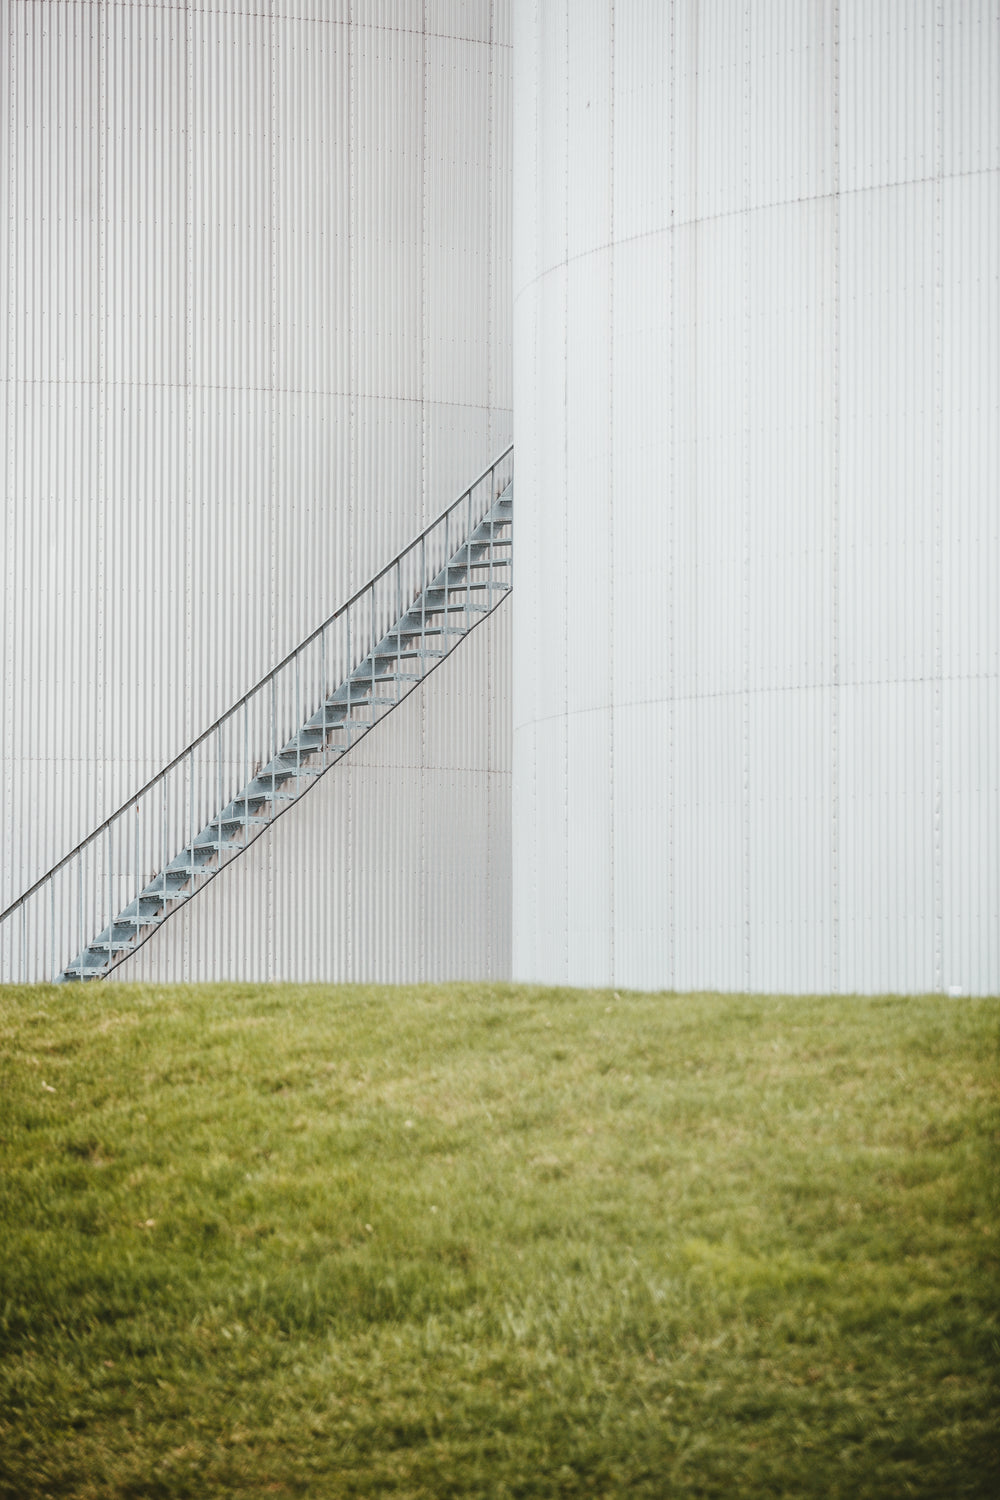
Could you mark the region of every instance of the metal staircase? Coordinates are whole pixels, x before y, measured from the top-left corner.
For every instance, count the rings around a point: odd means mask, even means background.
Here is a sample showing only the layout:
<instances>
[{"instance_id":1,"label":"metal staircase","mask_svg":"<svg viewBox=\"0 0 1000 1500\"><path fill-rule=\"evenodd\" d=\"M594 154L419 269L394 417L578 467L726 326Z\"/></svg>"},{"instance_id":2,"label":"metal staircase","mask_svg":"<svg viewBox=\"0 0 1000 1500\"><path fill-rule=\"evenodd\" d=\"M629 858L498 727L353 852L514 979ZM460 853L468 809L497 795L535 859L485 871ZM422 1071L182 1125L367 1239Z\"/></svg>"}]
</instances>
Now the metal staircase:
<instances>
[{"instance_id":1,"label":"metal staircase","mask_svg":"<svg viewBox=\"0 0 1000 1500\"><path fill-rule=\"evenodd\" d=\"M0 981L81 980L105 977L139 948L178 907L191 899L341 759L495 609L512 586L513 461L509 448L419 536L165 768L0 914Z\"/></svg>"}]
</instances>

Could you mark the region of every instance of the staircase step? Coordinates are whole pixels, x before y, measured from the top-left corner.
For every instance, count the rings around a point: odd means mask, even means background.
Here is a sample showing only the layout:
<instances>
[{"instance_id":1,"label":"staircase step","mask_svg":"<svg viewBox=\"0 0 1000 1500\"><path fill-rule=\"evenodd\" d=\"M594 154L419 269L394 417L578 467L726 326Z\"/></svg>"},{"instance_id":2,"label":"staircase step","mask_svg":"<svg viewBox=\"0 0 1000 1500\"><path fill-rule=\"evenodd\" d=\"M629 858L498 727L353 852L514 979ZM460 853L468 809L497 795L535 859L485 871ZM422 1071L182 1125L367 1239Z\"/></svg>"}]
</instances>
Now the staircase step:
<instances>
[{"instance_id":1,"label":"staircase step","mask_svg":"<svg viewBox=\"0 0 1000 1500\"><path fill-rule=\"evenodd\" d=\"M411 680L416 681L422 680L422 673L405 673L395 672L390 669L390 664L396 660L396 652L391 653L376 658L376 670L373 676L370 669L364 677L356 679L356 686L370 688L373 684L378 687L397 681Z\"/></svg>"},{"instance_id":2,"label":"staircase step","mask_svg":"<svg viewBox=\"0 0 1000 1500\"><path fill-rule=\"evenodd\" d=\"M159 873L140 893L139 900L171 900L176 898L186 882L184 878L180 872L172 872L168 869Z\"/></svg>"},{"instance_id":3,"label":"staircase step","mask_svg":"<svg viewBox=\"0 0 1000 1500\"><path fill-rule=\"evenodd\" d=\"M303 755L321 757L328 746L327 735L342 727L346 717L342 715L334 722L330 722L325 731L321 726L305 725L289 742L287 749L294 750L298 747ZM303 740L304 735L310 737ZM302 740L301 746L296 744Z\"/></svg>"},{"instance_id":4,"label":"staircase step","mask_svg":"<svg viewBox=\"0 0 1000 1500\"><path fill-rule=\"evenodd\" d=\"M70 980L82 981L99 977L104 971L106 964L102 963L84 967L75 961L62 971L62 978Z\"/></svg>"},{"instance_id":5,"label":"staircase step","mask_svg":"<svg viewBox=\"0 0 1000 1500\"><path fill-rule=\"evenodd\" d=\"M490 612L487 606L467 608L463 605L449 605L428 608L426 615L408 616L402 624L402 633L412 635L428 633L433 630L444 632L448 627L435 625L432 622L442 616L448 616L476 614L486 614ZM424 622L422 631L420 625Z\"/></svg>"},{"instance_id":6,"label":"staircase step","mask_svg":"<svg viewBox=\"0 0 1000 1500\"><path fill-rule=\"evenodd\" d=\"M510 525L510 517L488 517L478 524L472 535L472 544L496 545L499 540L506 540L507 529Z\"/></svg>"},{"instance_id":7,"label":"staircase step","mask_svg":"<svg viewBox=\"0 0 1000 1500\"><path fill-rule=\"evenodd\" d=\"M487 556L458 564L453 562L448 565L449 588L464 588L466 577L488 572L492 569L510 566L511 556L504 555L503 557L491 557ZM445 569L442 569L431 581L430 587L435 588L443 586ZM472 582L470 586L475 588L484 586L478 582Z\"/></svg>"},{"instance_id":8,"label":"staircase step","mask_svg":"<svg viewBox=\"0 0 1000 1500\"><path fill-rule=\"evenodd\" d=\"M135 922L144 923L153 918L162 911L165 904L169 897L140 894L122 910L116 921L135 924Z\"/></svg>"},{"instance_id":9,"label":"staircase step","mask_svg":"<svg viewBox=\"0 0 1000 1500\"><path fill-rule=\"evenodd\" d=\"M94 968L99 970L104 968L129 945L110 946L95 939L82 954L84 968Z\"/></svg>"},{"instance_id":10,"label":"staircase step","mask_svg":"<svg viewBox=\"0 0 1000 1500\"><path fill-rule=\"evenodd\" d=\"M227 813L231 808L235 813L242 806L248 810L246 816L239 815L240 823L252 825L256 822L270 822L270 817L261 817L261 811L265 809L271 797L262 795L239 796L231 803Z\"/></svg>"},{"instance_id":11,"label":"staircase step","mask_svg":"<svg viewBox=\"0 0 1000 1500\"><path fill-rule=\"evenodd\" d=\"M211 850L194 851L203 854L203 858L195 858L190 850L185 850L174 858L166 868L172 872L184 872L192 878L199 876L206 871L213 857Z\"/></svg>"},{"instance_id":12,"label":"staircase step","mask_svg":"<svg viewBox=\"0 0 1000 1500\"><path fill-rule=\"evenodd\" d=\"M130 945L128 939L118 936L115 931L118 923L116 918L116 922L99 933L88 946L87 952L97 955L107 952L115 952L120 951Z\"/></svg>"},{"instance_id":13,"label":"staircase step","mask_svg":"<svg viewBox=\"0 0 1000 1500\"><path fill-rule=\"evenodd\" d=\"M488 614L491 606L466 603L442 603L437 605L428 604L426 612L427 616L483 614Z\"/></svg>"},{"instance_id":14,"label":"staircase step","mask_svg":"<svg viewBox=\"0 0 1000 1500\"><path fill-rule=\"evenodd\" d=\"M126 919L124 912L115 919L112 929L112 941L117 948L124 948L130 945L144 928L159 925L163 915L159 911L140 918Z\"/></svg>"},{"instance_id":15,"label":"staircase step","mask_svg":"<svg viewBox=\"0 0 1000 1500\"><path fill-rule=\"evenodd\" d=\"M440 598L444 599L445 594L473 594L489 590L491 586L487 580L474 582L468 581L462 581L447 584L447 590L443 580L439 581L432 581L423 592L421 599L427 607L436 609L440 607L432 601Z\"/></svg>"},{"instance_id":16,"label":"staircase step","mask_svg":"<svg viewBox=\"0 0 1000 1500\"><path fill-rule=\"evenodd\" d=\"M203 831L207 833L217 834L222 837L232 840L236 839L239 832L246 827L246 819L235 814L221 815L210 822Z\"/></svg>"},{"instance_id":17,"label":"staircase step","mask_svg":"<svg viewBox=\"0 0 1000 1500\"><path fill-rule=\"evenodd\" d=\"M422 630L419 620L412 629L408 624L400 630L400 637L411 640L452 636L463 637L468 633L467 629L449 626L448 627L428 625Z\"/></svg>"},{"instance_id":18,"label":"staircase step","mask_svg":"<svg viewBox=\"0 0 1000 1500\"><path fill-rule=\"evenodd\" d=\"M302 765L297 767L289 766L286 773L281 773L280 784L286 786L289 780L297 780L303 778L316 778L322 774L322 768L312 768ZM270 768L265 768L263 775L270 781L271 773Z\"/></svg>"},{"instance_id":19,"label":"staircase step","mask_svg":"<svg viewBox=\"0 0 1000 1500\"><path fill-rule=\"evenodd\" d=\"M447 651L423 650L408 648L403 648L397 651L389 646L383 653L380 649L380 655L387 659L395 660L422 659L441 659L447 655ZM423 674L414 674L417 680L423 680Z\"/></svg>"},{"instance_id":20,"label":"staircase step","mask_svg":"<svg viewBox=\"0 0 1000 1500\"><path fill-rule=\"evenodd\" d=\"M354 695L349 699L351 706L366 707L375 705L394 706L398 700L394 697L374 696L368 693Z\"/></svg>"}]
</instances>

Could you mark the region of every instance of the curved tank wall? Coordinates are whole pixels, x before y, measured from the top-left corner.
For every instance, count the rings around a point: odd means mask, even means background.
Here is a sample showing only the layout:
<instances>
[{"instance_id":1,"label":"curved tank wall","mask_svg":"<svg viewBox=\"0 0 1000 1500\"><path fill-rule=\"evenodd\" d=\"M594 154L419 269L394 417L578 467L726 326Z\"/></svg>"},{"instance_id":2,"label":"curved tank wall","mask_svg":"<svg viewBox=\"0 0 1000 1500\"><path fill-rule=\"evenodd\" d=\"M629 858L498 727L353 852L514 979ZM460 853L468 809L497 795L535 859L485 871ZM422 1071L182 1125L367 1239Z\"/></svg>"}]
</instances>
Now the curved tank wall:
<instances>
[{"instance_id":1,"label":"curved tank wall","mask_svg":"<svg viewBox=\"0 0 1000 1500\"><path fill-rule=\"evenodd\" d=\"M0 0L4 102L0 114L0 316L4 324L0 546L0 657L4 679L0 909L171 758L451 501L510 442L510 44L508 0L372 0L87 4ZM509 748L480 751L497 720L482 691L480 650L462 653L420 692L448 700L417 715L418 744L393 719L382 727L376 763L352 781L351 817L394 833L356 869L335 794L313 804L308 839L286 819L273 835L285 866L311 857L320 838L332 887L303 886L295 903L276 898L270 874L234 881L223 933L207 948L163 942L141 960L148 977L226 976L231 952L253 951L255 977L290 972L332 978L366 972L332 891L346 885L366 922L379 922L377 972L392 979L509 970ZM433 903L427 919L442 925L456 910L468 929L453 955L421 942L423 862L448 858L435 829L480 850L475 893ZM509 685L508 611L493 622L488 664L502 700ZM440 771L467 790L459 799L431 786ZM443 713L453 732L443 744L432 733ZM485 907L507 938L483 928Z\"/></svg>"},{"instance_id":2,"label":"curved tank wall","mask_svg":"<svg viewBox=\"0 0 1000 1500\"><path fill-rule=\"evenodd\" d=\"M806 991L1000 991L1000 65L1000 17L987 0L828 0L808 6L756 0L737 6L693 0L515 0L514 376L519 528L514 634L514 977L589 985Z\"/></svg>"}]
</instances>

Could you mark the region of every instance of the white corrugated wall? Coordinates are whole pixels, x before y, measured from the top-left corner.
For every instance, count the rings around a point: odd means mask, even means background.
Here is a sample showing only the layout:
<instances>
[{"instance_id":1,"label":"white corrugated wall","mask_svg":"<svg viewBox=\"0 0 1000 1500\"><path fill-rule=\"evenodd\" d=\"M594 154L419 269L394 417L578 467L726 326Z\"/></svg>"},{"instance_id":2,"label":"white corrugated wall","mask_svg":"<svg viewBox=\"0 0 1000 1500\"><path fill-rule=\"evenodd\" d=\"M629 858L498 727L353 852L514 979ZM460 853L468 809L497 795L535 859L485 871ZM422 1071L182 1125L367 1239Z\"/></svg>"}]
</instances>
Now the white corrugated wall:
<instances>
[{"instance_id":1,"label":"white corrugated wall","mask_svg":"<svg viewBox=\"0 0 1000 1500\"><path fill-rule=\"evenodd\" d=\"M997 0L744 0L515 0L514 352L519 532L514 634L514 977L585 984L798 991L1000 991L1000 27Z\"/></svg>"},{"instance_id":2,"label":"white corrugated wall","mask_svg":"<svg viewBox=\"0 0 1000 1500\"><path fill-rule=\"evenodd\" d=\"M2 423L2 857L0 909L143 783L397 551L510 442L511 51L507 0L343 0L339 3L76 3L0 0L3 93L0 124L0 313L4 323ZM420 876L426 827L408 822L423 773L472 778L478 790L451 806L451 850L473 842L501 906L509 886L509 754L501 737L487 762L480 750L510 693L505 610L481 642L416 693L407 720L394 714L355 761L381 756L382 777L351 776L351 818L381 829L386 853L363 867L337 831L342 792L324 792L330 880L281 906L269 864L256 883L241 869L230 912L222 876L210 897L227 935L192 943L179 966L172 937L148 945L142 972L164 978L243 971L244 933L265 946L254 973L366 974L328 935L342 919L323 904L345 889L360 907L377 888L384 931L380 974L507 973L509 909L484 928L454 881L457 947L425 938ZM315 857L317 798L300 820L283 819L266 842L287 872ZM430 742L442 714L455 730L444 745Z\"/></svg>"}]
</instances>

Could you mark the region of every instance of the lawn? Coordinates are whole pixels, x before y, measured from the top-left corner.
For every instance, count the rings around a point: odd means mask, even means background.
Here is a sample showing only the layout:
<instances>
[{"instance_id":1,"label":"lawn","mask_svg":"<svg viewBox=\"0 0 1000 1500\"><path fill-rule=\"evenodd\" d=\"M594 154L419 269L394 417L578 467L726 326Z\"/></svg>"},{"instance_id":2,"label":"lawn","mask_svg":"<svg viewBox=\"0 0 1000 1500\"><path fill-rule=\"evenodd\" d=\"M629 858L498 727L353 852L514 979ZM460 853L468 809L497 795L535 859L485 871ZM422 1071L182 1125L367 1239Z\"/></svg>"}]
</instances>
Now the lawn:
<instances>
[{"instance_id":1,"label":"lawn","mask_svg":"<svg viewBox=\"0 0 1000 1500\"><path fill-rule=\"evenodd\" d=\"M272 986L131 987L110 984L0 991L0 1497L423 1496L997 1496L999 1002L986 1000L657 996L472 985L397 989Z\"/></svg>"}]
</instances>

